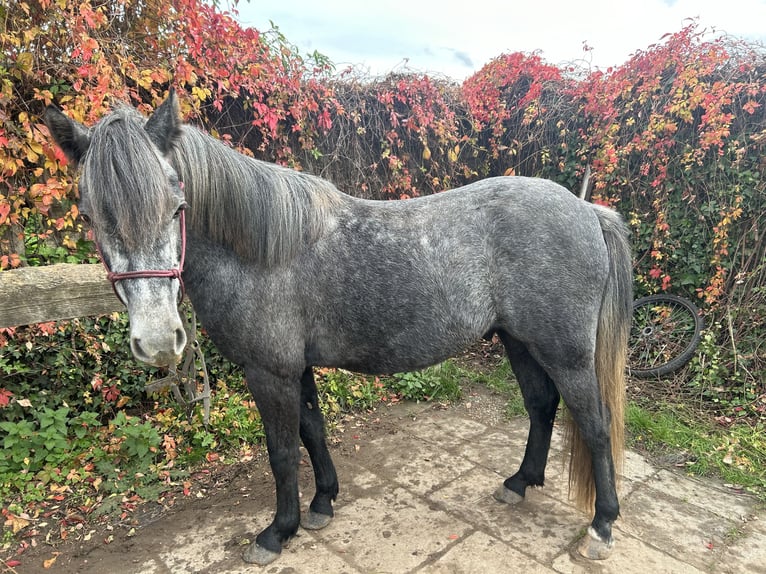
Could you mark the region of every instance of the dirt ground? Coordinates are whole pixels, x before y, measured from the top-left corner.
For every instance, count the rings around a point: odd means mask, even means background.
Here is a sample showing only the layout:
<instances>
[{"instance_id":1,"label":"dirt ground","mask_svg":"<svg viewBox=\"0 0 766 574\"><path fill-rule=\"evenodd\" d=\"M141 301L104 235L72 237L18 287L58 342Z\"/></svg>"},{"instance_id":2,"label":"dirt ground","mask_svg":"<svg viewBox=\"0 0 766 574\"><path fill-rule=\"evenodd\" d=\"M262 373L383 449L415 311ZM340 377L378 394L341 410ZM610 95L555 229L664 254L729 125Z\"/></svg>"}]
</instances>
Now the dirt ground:
<instances>
[{"instance_id":1,"label":"dirt ground","mask_svg":"<svg viewBox=\"0 0 766 574\"><path fill-rule=\"evenodd\" d=\"M520 463L526 440L526 420L504 418L504 399L482 386L467 386L461 402L448 406L430 403L385 405L370 413L348 417L333 436L331 450L342 485L333 522L322 531L300 531L275 562L265 568L243 563L242 552L274 515L274 484L267 460L261 455L206 476L188 497L176 497L174 505L144 504L127 521L93 531L87 529L56 546L42 544L21 556L22 564L7 572L27 574L54 572L65 574L135 574L202 573L233 574L262 571L270 574L335 573L485 573L502 571L552 573L739 573L766 574L766 514L754 499L714 482L694 479L629 451L621 489L622 516L615 525L615 548L609 560L593 562L580 558L574 549L590 518L572 507L567 497L561 429L555 431L545 488L533 489L519 506L500 504L491 497L492 492ZM314 488L307 456L301 470L302 507L307 506Z\"/></svg>"}]
</instances>

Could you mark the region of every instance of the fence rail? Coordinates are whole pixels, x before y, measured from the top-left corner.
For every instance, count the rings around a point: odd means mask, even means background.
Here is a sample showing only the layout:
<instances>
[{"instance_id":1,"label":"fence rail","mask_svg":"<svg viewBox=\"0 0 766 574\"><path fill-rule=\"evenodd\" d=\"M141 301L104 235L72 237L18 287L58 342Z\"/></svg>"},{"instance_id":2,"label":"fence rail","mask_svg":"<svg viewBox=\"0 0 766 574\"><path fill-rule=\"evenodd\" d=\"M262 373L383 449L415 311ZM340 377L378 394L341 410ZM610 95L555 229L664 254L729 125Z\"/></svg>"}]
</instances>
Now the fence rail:
<instances>
[{"instance_id":1,"label":"fence rail","mask_svg":"<svg viewBox=\"0 0 766 574\"><path fill-rule=\"evenodd\" d=\"M106 314L125 309L114 294L103 267L99 264L56 264L42 267L27 267L0 272L0 328L17 326L64 319Z\"/></svg>"}]
</instances>

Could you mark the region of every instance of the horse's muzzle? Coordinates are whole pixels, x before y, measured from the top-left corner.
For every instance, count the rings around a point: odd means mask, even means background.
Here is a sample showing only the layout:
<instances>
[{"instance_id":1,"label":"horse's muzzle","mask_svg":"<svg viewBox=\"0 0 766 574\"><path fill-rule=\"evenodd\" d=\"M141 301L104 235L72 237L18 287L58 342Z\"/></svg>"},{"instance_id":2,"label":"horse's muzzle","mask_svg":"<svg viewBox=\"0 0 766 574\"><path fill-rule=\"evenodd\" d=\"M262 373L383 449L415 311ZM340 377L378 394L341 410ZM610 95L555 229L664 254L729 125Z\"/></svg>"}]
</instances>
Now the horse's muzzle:
<instances>
[{"instance_id":1,"label":"horse's muzzle","mask_svg":"<svg viewBox=\"0 0 766 574\"><path fill-rule=\"evenodd\" d=\"M180 361L187 339L185 330L180 325L172 331L165 331L166 336L156 336L153 332L146 336L141 336L137 333L132 332L130 342L131 350L135 358L145 363L158 367L167 367L176 365Z\"/></svg>"}]
</instances>

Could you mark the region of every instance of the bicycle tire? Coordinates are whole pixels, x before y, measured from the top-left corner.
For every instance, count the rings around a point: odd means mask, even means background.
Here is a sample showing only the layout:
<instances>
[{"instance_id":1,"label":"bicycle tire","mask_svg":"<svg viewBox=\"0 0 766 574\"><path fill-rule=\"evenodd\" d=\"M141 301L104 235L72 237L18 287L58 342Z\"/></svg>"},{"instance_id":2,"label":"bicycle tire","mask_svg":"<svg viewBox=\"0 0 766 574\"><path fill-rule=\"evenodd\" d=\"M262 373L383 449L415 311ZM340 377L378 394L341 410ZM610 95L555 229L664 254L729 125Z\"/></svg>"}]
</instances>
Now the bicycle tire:
<instances>
[{"instance_id":1,"label":"bicycle tire","mask_svg":"<svg viewBox=\"0 0 766 574\"><path fill-rule=\"evenodd\" d=\"M675 372L690 361L701 339L701 334L704 328L704 320L698 309L691 301L679 296L667 294L658 294L639 298L633 302L633 319L629 341L628 365L630 374L644 378L666 375Z\"/></svg>"}]
</instances>

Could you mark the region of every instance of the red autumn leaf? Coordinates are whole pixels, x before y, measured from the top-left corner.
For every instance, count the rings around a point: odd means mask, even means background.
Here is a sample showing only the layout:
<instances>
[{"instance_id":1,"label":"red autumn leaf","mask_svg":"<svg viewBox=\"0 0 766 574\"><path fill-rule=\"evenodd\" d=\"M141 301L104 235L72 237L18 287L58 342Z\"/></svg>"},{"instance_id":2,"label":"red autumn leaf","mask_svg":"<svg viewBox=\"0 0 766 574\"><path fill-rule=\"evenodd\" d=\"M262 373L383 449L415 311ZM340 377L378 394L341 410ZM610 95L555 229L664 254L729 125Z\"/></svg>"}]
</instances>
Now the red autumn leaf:
<instances>
[{"instance_id":1,"label":"red autumn leaf","mask_svg":"<svg viewBox=\"0 0 766 574\"><path fill-rule=\"evenodd\" d=\"M13 397L13 393L4 388L0 388L0 408L7 407L10 403L11 397Z\"/></svg>"},{"instance_id":2,"label":"red autumn leaf","mask_svg":"<svg viewBox=\"0 0 766 574\"><path fill-rule=\"evenodd\" d=\"M10 214L11 208L10 203L0 203L0 225L5 224L9 214Z\"/></svg>"},{"instance_id":3,"label":"red autumn leaf","mask_svg":"<svg viewBox=\"0 0 766 574\"><path fill-rule=\"evenodd\" d=\"M117 385L112 385L104 389L102 389L102 393L105 400L109 402L113 402L117 400L120 395L120 391Z\"/></svg>"}]
</instances>

